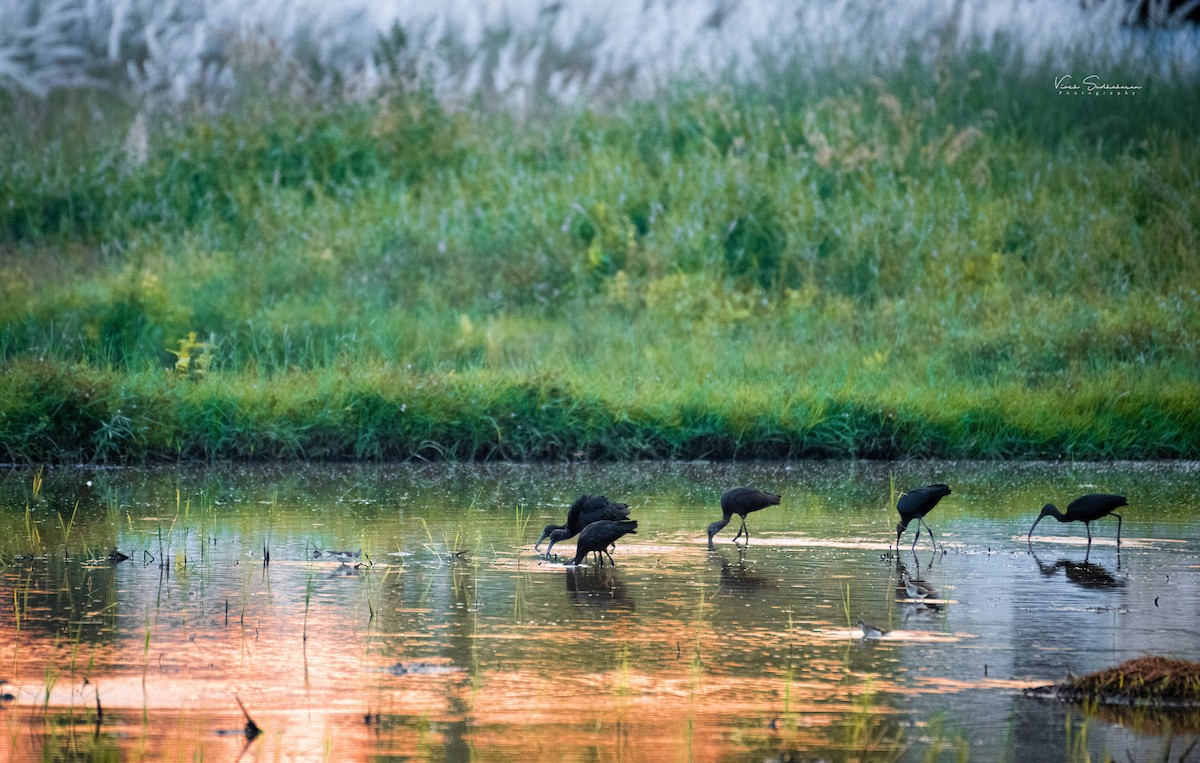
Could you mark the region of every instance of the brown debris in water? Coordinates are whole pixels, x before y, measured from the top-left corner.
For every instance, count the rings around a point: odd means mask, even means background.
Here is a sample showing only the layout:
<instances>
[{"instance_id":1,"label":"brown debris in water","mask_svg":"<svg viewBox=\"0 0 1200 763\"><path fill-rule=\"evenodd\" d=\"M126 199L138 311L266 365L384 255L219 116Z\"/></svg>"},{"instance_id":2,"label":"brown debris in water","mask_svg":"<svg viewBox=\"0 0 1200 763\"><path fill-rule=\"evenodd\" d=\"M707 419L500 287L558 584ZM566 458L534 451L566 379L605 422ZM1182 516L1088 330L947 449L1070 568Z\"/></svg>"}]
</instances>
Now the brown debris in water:
<instances>
[{"instance_id":1,"label":"brown debris in water","mask_svg":"<svg viewBox=\"0 0 1200 763\"><path fill-rule=\"evenodd\" d=\"M1072 679L1050 687L1040 687L1043 691L1049 689L1056 698L1072 701L1094 701L1102 704L1151 705L1186 707L1200 707L1200 663L1190 661L1160 657L1144 657L1128 661L1116 667ZM1042 693L1035 689L1032 693Z\"/></svg>"}]
</instances>

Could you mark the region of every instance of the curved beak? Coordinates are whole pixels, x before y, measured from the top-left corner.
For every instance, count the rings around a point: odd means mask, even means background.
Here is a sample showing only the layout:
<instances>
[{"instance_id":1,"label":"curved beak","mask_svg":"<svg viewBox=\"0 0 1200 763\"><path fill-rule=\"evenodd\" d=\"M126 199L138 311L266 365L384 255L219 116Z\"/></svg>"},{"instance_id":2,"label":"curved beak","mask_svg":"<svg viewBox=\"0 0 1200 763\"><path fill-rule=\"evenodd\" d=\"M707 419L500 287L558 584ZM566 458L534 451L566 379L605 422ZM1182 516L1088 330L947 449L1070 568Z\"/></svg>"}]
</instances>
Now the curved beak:
<instances>
[{"instance_id":1,"label":"curved beak","mask_svg":"<svg viewBox=\"0 0 1200 763\"><path fill-rule=\"evenodd\" d=\"M1035 521L1028 534L1027 539L1027 543L1031 544L1031 538L1033 530L1035 529L1037 525L1045 515L1042 515Z\"/></svg>"}]
</instances>

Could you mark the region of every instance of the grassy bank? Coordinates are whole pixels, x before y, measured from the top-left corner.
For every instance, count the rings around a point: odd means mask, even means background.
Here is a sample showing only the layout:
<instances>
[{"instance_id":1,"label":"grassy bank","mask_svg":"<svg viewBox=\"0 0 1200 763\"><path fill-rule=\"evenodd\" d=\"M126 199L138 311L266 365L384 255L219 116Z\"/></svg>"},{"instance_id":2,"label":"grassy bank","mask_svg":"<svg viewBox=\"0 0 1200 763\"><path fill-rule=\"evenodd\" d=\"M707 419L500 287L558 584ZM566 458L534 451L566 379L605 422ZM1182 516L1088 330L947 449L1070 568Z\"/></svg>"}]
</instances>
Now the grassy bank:
<instances>
[{"instance_id":1,"label":"grassy bank","mask_svg":"<svg viewBox=\"0 0 1200 763\"><path fill-rule=\"evenodd\" d=\"M0 146L0 459L14 461L210 458L554 458L882 456L1105 458L1200 458L1200 295L1200 149L1192 123L1200 93L1190 81L1111 61L1106 80L1145 85L1135 96L1066 96L1055 93L1053 72L992 46L933 61L828 69L776 58L749 77L671 82L653 99L621 99L591 107L542 105L524 118L483 106L450 108L407 80L367 100L255 93L212 113L146 111L105 94L61 93L43 101L5 94Z\"/></svg>"},{"instance_id":2,"label":"grassy bank","mask_svg":"<svg viewBox=\"0 0 1200 763\"><path fill-rule=\"evenodd\" d=\"M582 377L475 370L427 374L364 367L295 371L270 377L226 373L195 383L174 381L155 372L126 373L29 361L7 368L0 456L9 461L133 461L149 459L406 459L753 458L937 456L971 458L1177 458L1191 455L1197 423L1192 385L1182 381L1148 396L1143 389L1113 395L1111 379L1092 380L1070 390L1033 396L1019 384L993 384L974 392L958 389L935 395L907 386L892 391L884 378L875 391L794 389L784 378L679 386L666 381L602 383Z\"/></svg>"}]
</instances>

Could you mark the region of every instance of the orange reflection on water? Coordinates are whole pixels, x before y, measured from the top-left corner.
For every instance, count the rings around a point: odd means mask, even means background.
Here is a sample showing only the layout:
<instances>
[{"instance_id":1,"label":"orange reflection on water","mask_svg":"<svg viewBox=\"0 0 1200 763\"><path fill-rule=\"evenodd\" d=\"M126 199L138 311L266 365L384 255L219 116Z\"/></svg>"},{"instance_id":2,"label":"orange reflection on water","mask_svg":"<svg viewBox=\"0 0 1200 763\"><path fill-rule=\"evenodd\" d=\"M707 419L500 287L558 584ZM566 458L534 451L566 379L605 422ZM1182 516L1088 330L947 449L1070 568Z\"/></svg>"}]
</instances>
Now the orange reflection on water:
<instances>
[{"instance_id":1,"label":"orange reflection on water","mask_svg":"<svg viewBox=\"0 0 1200 763\"><path fill-rule=\"evenodd\" d=\"M459 747L485 757L584 761L600 753L642 759L678 758L719 759L742 747L745 733L767 740L789 737L791 742L819 745L830 724L857 707L851 691L826 682L783 682L751 676L714 675L685 668L650 673L630 670L546 676L530 671L486 671L473 678L465 673L390 677L377 687L347 687L343 693L314 687L298 692L295 686L246 687L238 692L264 735L248 747L246 759L325 759L331 751L341 759L360 759L382 753L422 757ZM19 707L5 714L8 760L18 760L43 747L80 750L115 742L128 759L154 760L199 755L230 759L240 753L246 740L236 734L246 721L239 713L229 711L229 685L216 680L162 680L150 675L144 688L139 675L107 675L96 680L106 716L101 736L94 737L93 693L83 686L52 686L46 711L42 685L23 685Z\"/></svg>"},{"instance_id":2,"label":"orange reflection on water","mask_svg":"<svg viewBox=\"0 0 1200 763\"><path fill-rule=\"evenodd\" d=\"M1082 587L1065 562L1046 569L1028 556L1024 538L1004 555L990 549L1015 529L996 522L984 542L965 534L949 555L922 548L901 563L890 555L892 514L873 501L842 533L842 513L809 524L802 509L765 518L793 531L765 530L738 548L722 535L710 552L703 532L712 512L682 511L674 497L640 516L640 533L618 543L617 568L567 567L537 558L528 542L538 529L515 527L510 510L481 503L443 512L440 495L375 503L370 511L341 503L339 497L360 487L357 476L292 519L254 509L213 530L206 517L175 533L170 571L146 564L76 564L59 550L0 569L0 597L21 617L0 617L0 675L15 698L0 707L0 760L81 758L299 760L398 758L537 760L842 758L870 747L889 754L888 740L942 712L954 731L1004 744L1009 731L992 727L980 709L1016 707L1023 681L971 677L991 664L993 675L1035 675L1145 641L1189 644L1191 619L1181 602L1194 602L1194 561L1178 543L1151 547L1175 553L1126 556L1129 584ZM920 573L953 607L914 606L896 586L902 569ZM158 547L158 532L118 515L113 540L127 551ZM357 549L379 562L372 569L310 559L309 538L325 547ZM837 627L859 619L895 629L869 642L858 628ZM239 698L264 732L247 747ZM1166 559L1162 592L1137 586ZM1063 724L1039 717L1018 732L1057 732ZM274 560L265 570L257 556L270 537ZM149 504L165 526L170 501ZM1101 553L1100 561L1122 571L1122 559ZM105 714L97 734L96 696ZM462 537L465 553L447 548ZM573 543L554 551L573 556Z\"/></svg>"}]
</instances>

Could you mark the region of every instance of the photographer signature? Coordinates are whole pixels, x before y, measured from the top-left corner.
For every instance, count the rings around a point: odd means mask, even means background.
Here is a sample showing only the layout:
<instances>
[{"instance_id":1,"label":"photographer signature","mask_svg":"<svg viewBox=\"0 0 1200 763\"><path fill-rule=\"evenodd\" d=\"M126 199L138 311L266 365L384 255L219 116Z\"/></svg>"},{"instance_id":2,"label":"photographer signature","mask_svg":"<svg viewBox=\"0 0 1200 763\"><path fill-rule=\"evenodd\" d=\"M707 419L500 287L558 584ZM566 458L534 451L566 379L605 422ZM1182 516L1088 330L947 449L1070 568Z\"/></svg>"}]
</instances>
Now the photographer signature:
<instances>
[{"instance_id":1,"label":"photographer signature","mask_svg":"<svg viewBox=\"0 0 1200 763\"><path fill-rule=\"evenodd\" d=\"M1061 94L1079 95L1080 93L1098 95L1102 93L1111 95L1118 94L1133 94L1142 89L1142 85L1109 84L1101 81L1098 75L1090 75L1082 80L1082 84L1074 84L1072 75L1055 76L1054 87Z\"/></svg>"}]
</instances>

